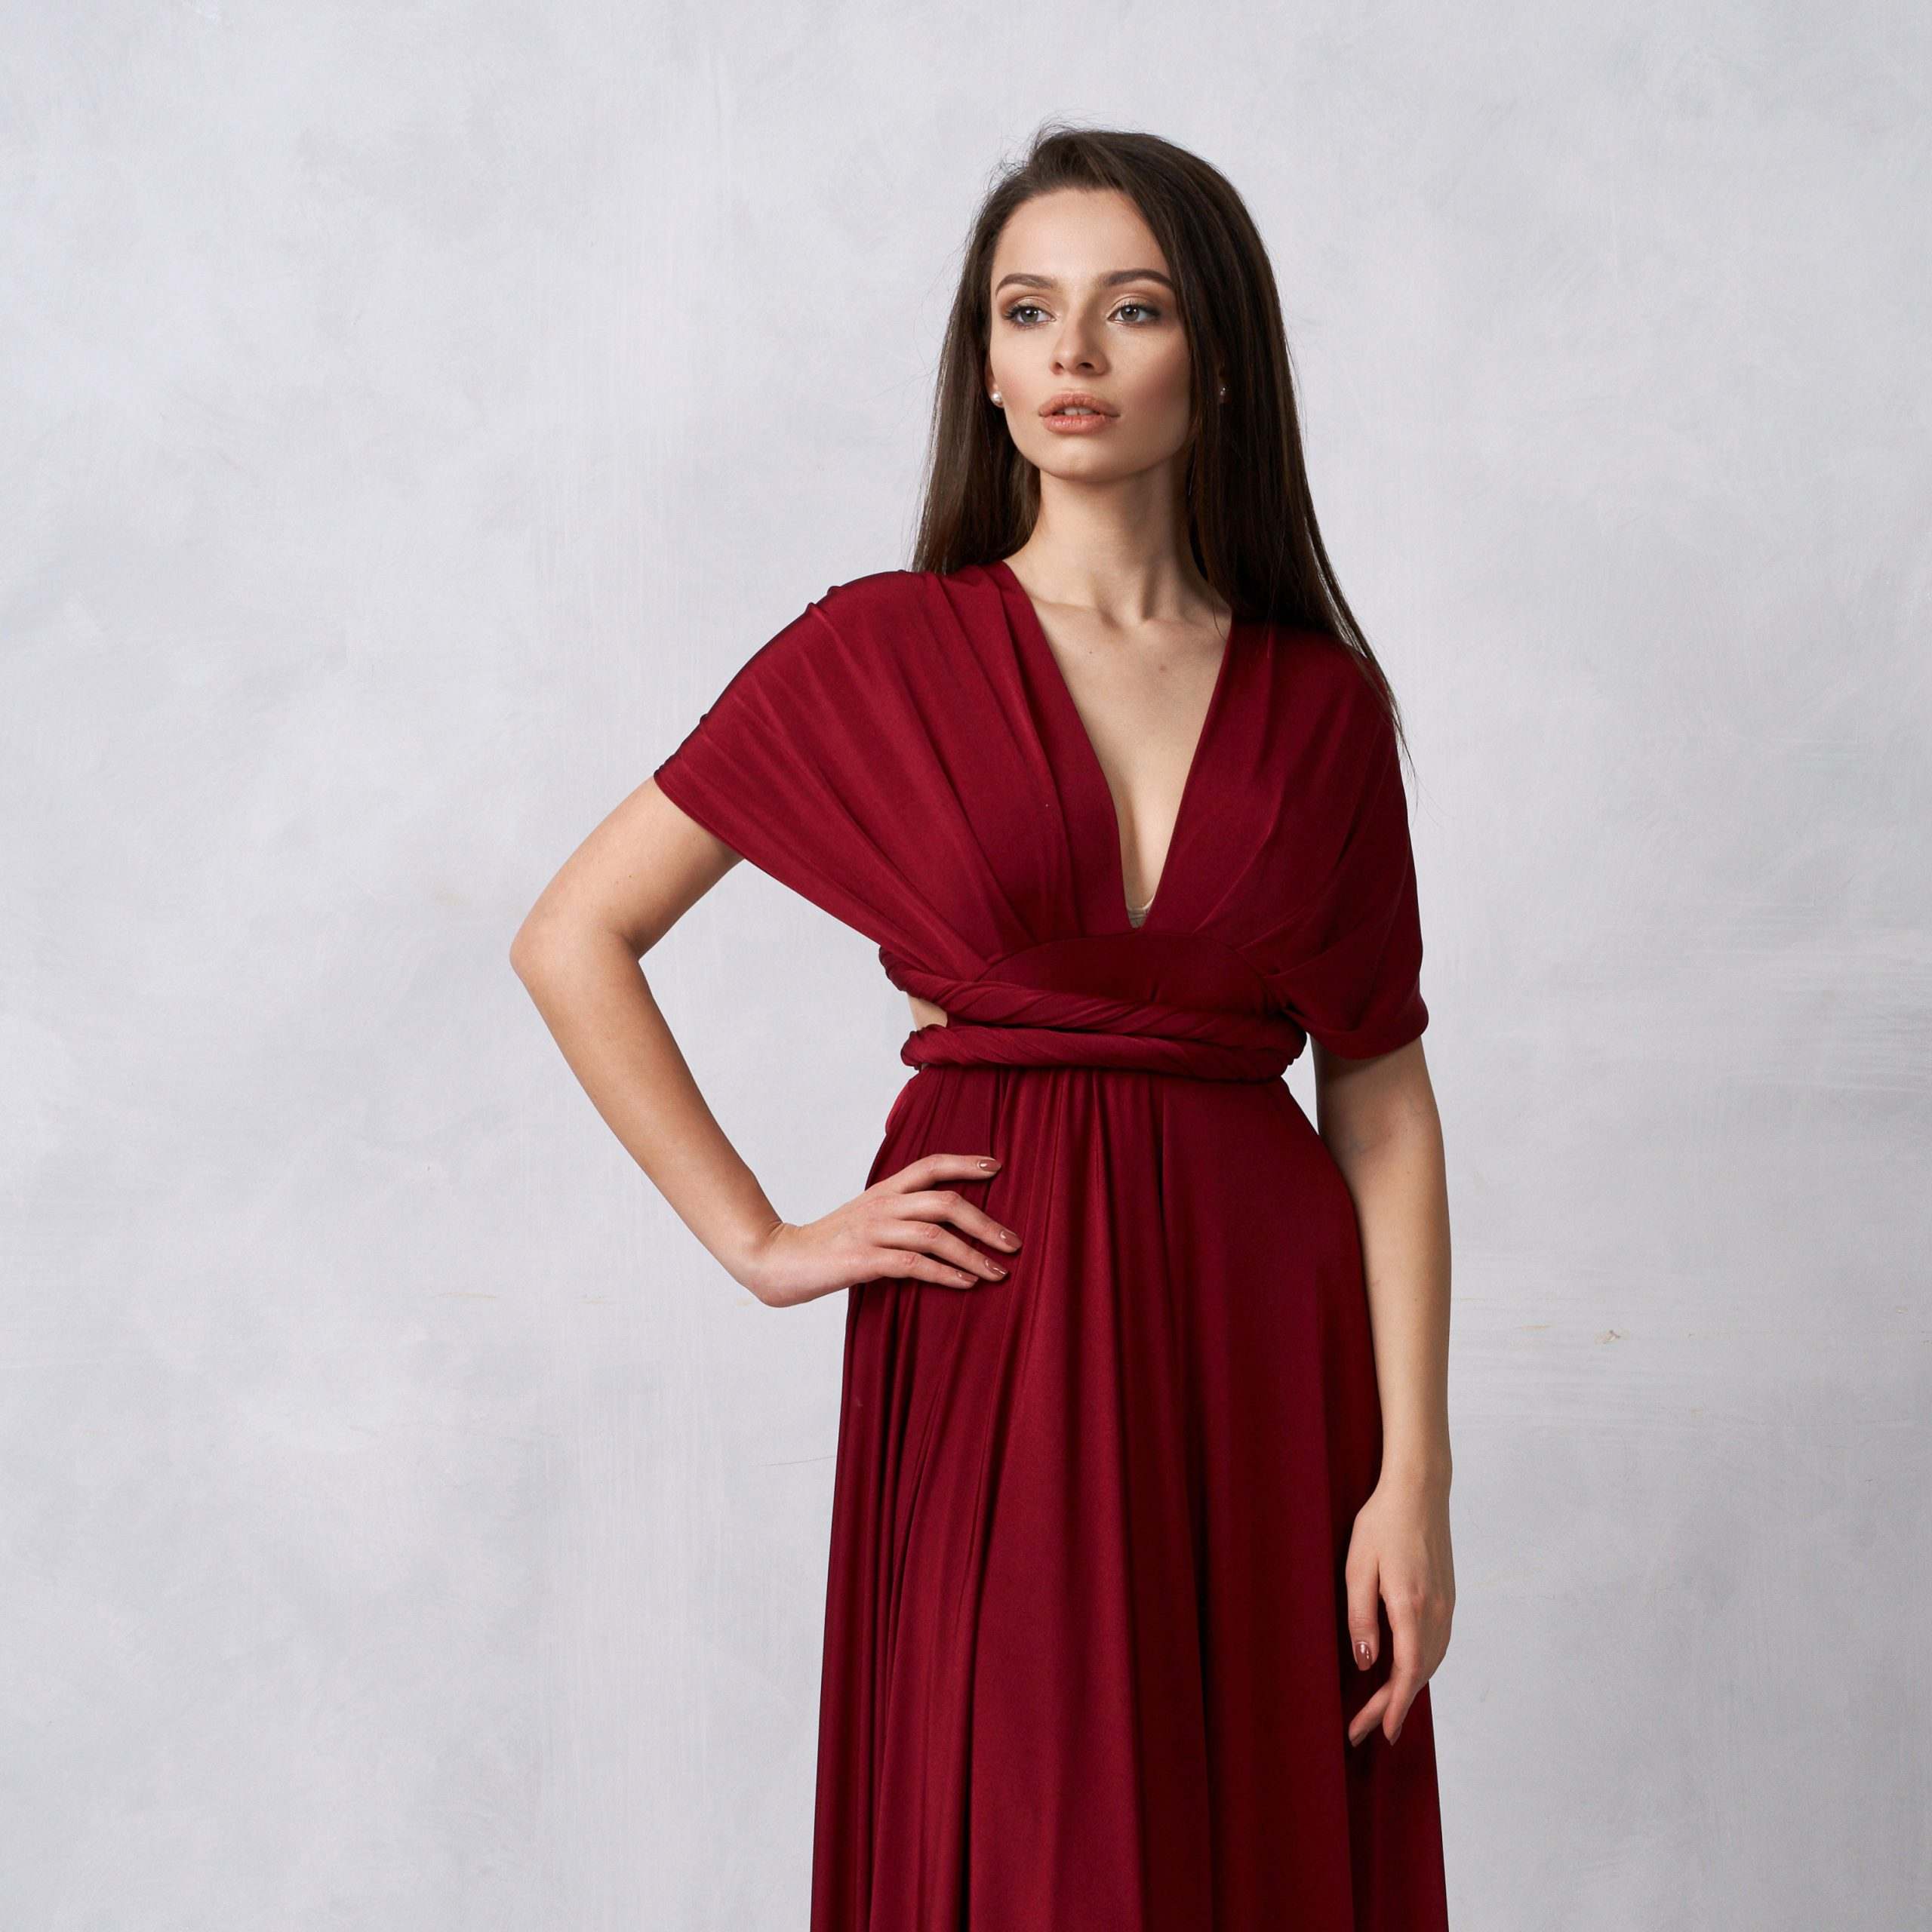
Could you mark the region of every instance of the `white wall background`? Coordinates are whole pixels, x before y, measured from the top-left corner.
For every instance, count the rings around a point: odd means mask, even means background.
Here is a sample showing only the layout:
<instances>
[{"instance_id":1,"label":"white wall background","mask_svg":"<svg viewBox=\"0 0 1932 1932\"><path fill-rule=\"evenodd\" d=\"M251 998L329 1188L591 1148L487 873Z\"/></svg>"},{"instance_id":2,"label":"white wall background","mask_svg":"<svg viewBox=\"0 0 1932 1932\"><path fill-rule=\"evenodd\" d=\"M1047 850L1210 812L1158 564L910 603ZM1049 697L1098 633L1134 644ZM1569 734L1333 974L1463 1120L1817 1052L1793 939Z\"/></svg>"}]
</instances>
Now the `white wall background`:
<instances>
[{"instance_id":1,"label":"white wall background","mask_svg":"<svg viewBox=\"0 0 1932 1932\"><path fill-rule=\"evenodd\" d=\"M748 652L832 582L904 562L937 340L968 218L992 167L1048 114L1153 128L1206 153L1250 198L1282 278L1326 534L1411 718L1435 1069L1453 1161L1458 1618L1435 1698L1454 1918L1469 1932L1906 1927L1930 1893L1927 1599L1928 588L1927 15L1909 5L1116 9L349 4L13 4L0 56L0 565L4 1303L0 1303L0 1923L29 1932L230 1928L803 1928L842 1297L775 1315L715 1268L601 1126L506 964L517 921L575 841L663 756ZM709 1096L783 1212L808 1217L857 1190L893 1094L909 1015L860 938L743 867L652 958L652 977Z\"/></svg>"}]
</instances>

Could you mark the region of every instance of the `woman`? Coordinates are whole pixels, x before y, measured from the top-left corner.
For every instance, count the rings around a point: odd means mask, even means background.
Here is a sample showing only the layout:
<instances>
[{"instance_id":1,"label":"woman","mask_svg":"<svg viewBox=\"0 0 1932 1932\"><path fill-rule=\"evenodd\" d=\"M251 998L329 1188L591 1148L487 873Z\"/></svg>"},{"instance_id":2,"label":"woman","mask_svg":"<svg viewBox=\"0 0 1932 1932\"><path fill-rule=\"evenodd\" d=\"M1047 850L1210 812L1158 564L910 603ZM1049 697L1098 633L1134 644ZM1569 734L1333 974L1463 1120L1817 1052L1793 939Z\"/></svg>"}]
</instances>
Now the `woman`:
<instances>
[{"instance_id":1,"label":"woman","mask_svg":"<svg viewBox=\"0 0 1932 1932\"><path fill-rule=\"evenodd\" d=\"M750 658L674 752L568 863L518 935L514 961L594 1103L680 1216L735 1278L773 1307L848 1294L820 1727L812 1928L1432 1932L1447 1920L1428 1680L1446 1648L1453 1601L1446 1391L1449 1252L1441 1137L1422 1048L1421 943L1392 700L1334 583L1311 509L1272 272L1240 198L1214 169L1149 136L1048 130L981 211L950 322L917 566L835 585ZM918 1023L864 1192L805 1225L783 1222L708 1112L637 968L641 955L740 857L872 939ZM1319 1133L1279 1076L1312 1038Z\"/></svg>"}]
</instances>

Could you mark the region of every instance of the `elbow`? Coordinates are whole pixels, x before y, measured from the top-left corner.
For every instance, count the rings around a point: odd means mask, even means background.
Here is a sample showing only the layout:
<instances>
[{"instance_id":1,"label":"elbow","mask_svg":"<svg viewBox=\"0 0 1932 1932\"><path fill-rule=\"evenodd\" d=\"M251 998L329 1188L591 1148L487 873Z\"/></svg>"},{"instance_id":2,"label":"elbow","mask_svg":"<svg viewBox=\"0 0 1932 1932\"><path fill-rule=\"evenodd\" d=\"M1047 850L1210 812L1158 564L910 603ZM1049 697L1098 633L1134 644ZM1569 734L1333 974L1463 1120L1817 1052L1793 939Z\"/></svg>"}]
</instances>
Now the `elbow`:
<instances>
[{"instance_id":1,"label":"elbow","mask_svg":"<svg viewBox=\"0 0 1932 1932\"><path fill-rule=\"evenodd\" d=\"M628 943L623 936L602 926L571 922L560 915L533 916L526 918L512 939L509 950L509 964L518 979L534 996L544 986L576 977L589 957L601 955L608 946ZM631 948L632 958L639 957L639 949Z\"/></svg>"},{"instance_id":2,"label":"elbow","mask_svg":"<svg viewBox=\"0 0 1932 1932\"><path fill-rule=\"evenodd\" d=\"M527 988L532 987L540 976L552 949L551 937L545 927L527 918L513 937L509 950L509 964L518 979Z\"/></svg>"}]
</instances>

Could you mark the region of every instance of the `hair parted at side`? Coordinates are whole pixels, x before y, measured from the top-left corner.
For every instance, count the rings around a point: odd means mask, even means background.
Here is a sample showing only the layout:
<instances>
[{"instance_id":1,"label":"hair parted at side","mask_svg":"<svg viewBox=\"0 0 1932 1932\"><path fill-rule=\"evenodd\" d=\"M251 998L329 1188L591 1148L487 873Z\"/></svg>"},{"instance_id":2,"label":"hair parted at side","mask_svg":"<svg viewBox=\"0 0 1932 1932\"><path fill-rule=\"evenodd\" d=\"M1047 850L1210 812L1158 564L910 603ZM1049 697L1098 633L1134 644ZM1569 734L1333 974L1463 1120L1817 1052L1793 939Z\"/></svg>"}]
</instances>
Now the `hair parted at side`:
<instances>
[{"instance_id":1,"label":"hair parted at side","mask_svg":"<svg viewBox=\"0 0 1932 1932\"><path fill-rule=\"evenodd\" d=\"M1118 190L1135 204L1167 257L1195 371L1195 433L1186 471L1188 536L1198 569L1240 617L1322 632L1343 644L1356 658L1402 739L1401 718L1392 690L1342 592L1319 531L1306 473L1290 355L1273 270L1258 230L1235 187L1215 167L1151 133L1079 128L1053 121L1038 129L1023 160L1003 166L974 220L943 341L913 570L946 573L1008 555L1025 541L1038 513L1039 472L1020 452L982 380L992 331L991 270L998 238L1011 215L1029 199L1063 189ZM1229 394L1223 401L1202 369L1221 371Z\"/></svg>"}]
</instances>

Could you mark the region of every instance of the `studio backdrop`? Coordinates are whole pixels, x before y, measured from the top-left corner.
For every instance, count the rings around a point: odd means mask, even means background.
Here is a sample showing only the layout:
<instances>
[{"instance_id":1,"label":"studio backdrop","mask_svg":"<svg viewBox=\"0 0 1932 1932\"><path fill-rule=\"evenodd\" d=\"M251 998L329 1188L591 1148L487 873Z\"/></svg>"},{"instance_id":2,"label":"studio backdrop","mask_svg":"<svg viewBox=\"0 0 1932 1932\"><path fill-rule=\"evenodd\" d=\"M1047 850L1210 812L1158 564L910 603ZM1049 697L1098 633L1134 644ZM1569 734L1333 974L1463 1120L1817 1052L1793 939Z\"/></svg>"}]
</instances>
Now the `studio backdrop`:
<instances>
[{"instance_id":1,"label":"studio backdrop","mask_svg":"<svg viewBox=\"0 0 1932 1932\"><path fill-rule=\"evenodd\" d=\"M1472 1932L1903 1932L1932 1892L1924 1644L1932 1359L1927 1294L1928 357L1927 16L1900 0L1791 14L1729 6L1110 10L100 3L8 11L0 57L0 1135L1 1923L35 1932L635 1927L802 1932L843 1301L775 1312L733 1282L667 1209L571 1081L506 957L518 918L577 839L652 771L744 658L829 586L906 563L944 306L986 179L1049 115L1163 133L1239 184L1280 274L1316 503L1339 577L1401 700L1454 1220L1454 1641L1432 1685L1452 1918ZM859 936L746 865L650 953L648 974L706 1096L783 1214L809 1219L854 1193L900 1086L907 1008Z\"/></svg>"}]
</instances>

